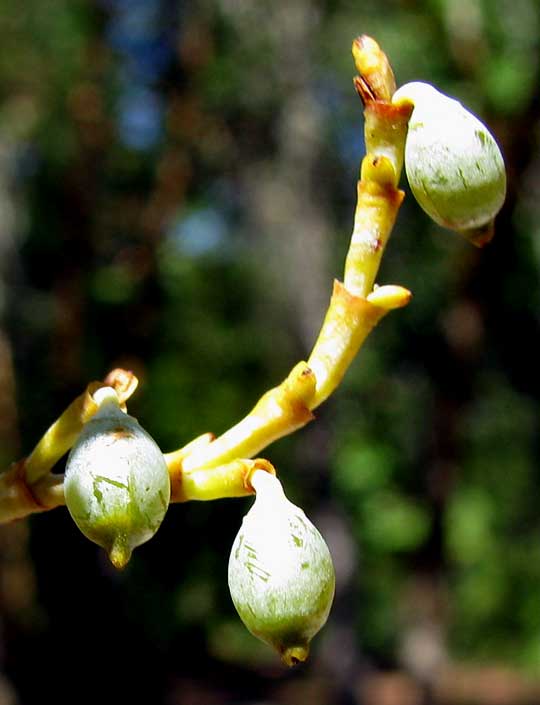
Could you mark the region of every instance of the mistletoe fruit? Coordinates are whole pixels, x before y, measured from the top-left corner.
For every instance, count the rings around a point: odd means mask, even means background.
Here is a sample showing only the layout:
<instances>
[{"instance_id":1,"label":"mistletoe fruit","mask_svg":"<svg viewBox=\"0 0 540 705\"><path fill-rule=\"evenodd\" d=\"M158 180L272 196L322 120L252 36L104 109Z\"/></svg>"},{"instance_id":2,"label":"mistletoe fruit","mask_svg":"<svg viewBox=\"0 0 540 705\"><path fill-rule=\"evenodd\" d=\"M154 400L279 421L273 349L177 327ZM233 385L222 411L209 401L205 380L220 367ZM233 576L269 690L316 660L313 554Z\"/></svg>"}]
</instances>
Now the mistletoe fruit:
<instances>
[{"instance_id":1,"label":"mistletoe fruit","mask_svg":"<svg viewBox=\"0 0 540 705\"><path fill-rule=\"evenodd\" d=\"M232 547L228 571L229 587L234 604L243 622L251 633L277 650L285 664L291 666L306 660L309 652L309 642L326 622L334 596L335 580L334 570L329 550L322 536L301 510L286 498L280 483L274 476L263 471L258 471L253 474L252 483L256 490L255 503L245 517Z\"/></svg>"},{"instance_id":2,"label":"mistletoe fruit","mask_svg":"<svg viewBox=\"0 0 540 705\"><path fill-rule=\"evenodd\" d=\"M122 411L115 391L109 388L102 388L93 395L99 406L98 411L85 425L69 456L66 467L64 489L67 507L76 524L85 536L106 549L114 566L121 569L127 564L134 548L150 539L160 526L168 507L170 496L170 479L163 455L154 441L141 427L136 420Z\"/></svg>"},{"instance_id":3,"label":"mistletoe fruit","mask_svg":"<svg viewBox=\"0 0 540 705\"><path fill-rule=\"evenodd\" d=\"M393 104L412 103L414 107L409 123L405 149L405 167L410 187L416 199L425 212L439 225L461 232L478 246L490 240L493 232L493 219L504 203L506 191L506 176L503 158L497 143L485 125L457 101L441 93L429 84L414 81L399 88L392 98Z\"/></svg>"}]
</instances>

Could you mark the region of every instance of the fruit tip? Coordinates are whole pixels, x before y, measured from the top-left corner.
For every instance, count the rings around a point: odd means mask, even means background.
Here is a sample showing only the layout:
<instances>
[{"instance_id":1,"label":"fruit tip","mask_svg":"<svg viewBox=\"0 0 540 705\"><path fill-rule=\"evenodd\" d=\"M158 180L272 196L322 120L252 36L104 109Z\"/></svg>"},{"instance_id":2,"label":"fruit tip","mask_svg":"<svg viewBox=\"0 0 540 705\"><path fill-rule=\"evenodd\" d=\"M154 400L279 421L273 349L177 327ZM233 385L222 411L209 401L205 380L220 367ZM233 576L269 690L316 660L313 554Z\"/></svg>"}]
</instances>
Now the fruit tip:
<instances>
[{"instance_id":1,"label":"fruit tip","mask_svg":"<svg viewBox=\"0 0 540 705\"><path fill-rule=\"evenodd\" d=\"M309 655L309 645L297 645L280 650L280 654L282 662L289 667L293 667L305 662Z\"/></svg>"},{"instance_id":2,"label":"fruit tip","mask_svg":"<svg viewBox=\"0 0 540 705\"><path fill-rule=\"evenodd\" d=\"M128 547L124 539L120 537L115 539L108 554L111 562L117 570L123 570L126 566L131 558L132 552Z\"/></svg>"},{"instance_id":3,"label":"fruit tip","mask_svg":"<svg viewBox=\"0 0 540 705\"><path fill-rule=\"evenodd\" d=\"M462 235L477 248L482 248L492 240L494 236L494 219L483 225L475 228L458 231Z\"/></svg>"}]
</instances>

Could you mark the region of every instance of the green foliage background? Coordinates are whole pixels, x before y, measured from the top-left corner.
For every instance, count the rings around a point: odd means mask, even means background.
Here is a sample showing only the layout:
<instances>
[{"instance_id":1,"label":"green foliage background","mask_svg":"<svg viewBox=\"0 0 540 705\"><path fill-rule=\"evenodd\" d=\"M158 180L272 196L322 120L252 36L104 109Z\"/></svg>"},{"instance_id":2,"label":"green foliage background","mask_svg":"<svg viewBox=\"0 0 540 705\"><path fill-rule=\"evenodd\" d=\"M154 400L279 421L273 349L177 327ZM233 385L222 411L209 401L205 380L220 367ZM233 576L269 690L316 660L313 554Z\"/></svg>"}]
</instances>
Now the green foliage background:
<instances>
[{"instance_id":1,"label":"green foliage background","mask_svg":"<svg viewBox=\"0 0 540 705\"><path fill-rule=\"evenodd\" d=\"M280 381L296 361L306 357L323 316L334 276L339 278L351 228L357 171L363 153L362 110L352 88L351 40L359 33L372 34L390 55L399 83L424 79L464 101L492 127L508 160L509 192L493 243L481 253L431 223L407 196L381 270L380 283L402 283L415 293L409 308L390 315L373 334L335 397L320 410L315 424L267 449L290 495L318 524L334 550L339 588L329 624L314 646L313 662L300 672L284 673L272 655L244 631L230 603L226 583L227 554L249 500L173 506L156 538L138 551L126 573L117 576L61 509L1 530L2 665L7 702L88 702L136 699L167 703L276 702L371 702L361 686L367 674L395 669L409 674L437 703L437 676L448 663L501 664L540 678L540 374L540 231L539 64L540 10L535 0L324 1L172 0L28 0L19 7L0 0L0 307L0 454L6 464L29 451L41 433L86 384L116 366L132 367L143 382L129 409L167 451L208 430L220 433L244 414L264 390Z\"/></svg>"}]
</instances>

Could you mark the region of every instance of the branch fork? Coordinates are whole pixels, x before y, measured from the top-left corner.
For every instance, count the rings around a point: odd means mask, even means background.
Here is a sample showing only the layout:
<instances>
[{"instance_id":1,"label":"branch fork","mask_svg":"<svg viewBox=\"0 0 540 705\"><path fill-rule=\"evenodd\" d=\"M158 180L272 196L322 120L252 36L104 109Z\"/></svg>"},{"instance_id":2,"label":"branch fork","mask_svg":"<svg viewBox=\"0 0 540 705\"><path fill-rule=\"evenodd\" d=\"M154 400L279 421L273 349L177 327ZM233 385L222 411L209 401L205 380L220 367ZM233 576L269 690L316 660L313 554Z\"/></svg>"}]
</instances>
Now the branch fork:
<instances>
[{"instance_id":1,"label":"branch fork","mask_svg":"<svg viewBox=\"0 0 540 705\"><path fill-rule=\"evenodd\" d=\"M357 204L350 246L346 257L343 282L335 281L328 309L318 337L307 362L299 362L281 384L265 393L246 416L219 437L206 433L179 449L164 455L171 481L171 501L176 502L243 496L255 493L250 477L258 470L276 474L269 460L253 457L274 441L299 429L314 419L313 410L329 397L341 382L347 370L370 332L389 311L406 305L412 296L409 291L398 285L377 286L374 282L404 194L398 187L402 168L407 125L412 109L410 104L393 105L391 99L396 87L393 72L386 56L372 37L362 36L354 41L352 51L357 70L354 85L364 104L366 155L362 163L357 190ZM51 472L56 464L72 447L86 422L96 413L98 406L93 396L99 388L113 387L123 408L137 387L137 379L132 372L116 368L101 382L91 382L46 432L28 457L15 464L0 477L0 523L64 505L62 477Z\"/></svg>"}]
</instances>

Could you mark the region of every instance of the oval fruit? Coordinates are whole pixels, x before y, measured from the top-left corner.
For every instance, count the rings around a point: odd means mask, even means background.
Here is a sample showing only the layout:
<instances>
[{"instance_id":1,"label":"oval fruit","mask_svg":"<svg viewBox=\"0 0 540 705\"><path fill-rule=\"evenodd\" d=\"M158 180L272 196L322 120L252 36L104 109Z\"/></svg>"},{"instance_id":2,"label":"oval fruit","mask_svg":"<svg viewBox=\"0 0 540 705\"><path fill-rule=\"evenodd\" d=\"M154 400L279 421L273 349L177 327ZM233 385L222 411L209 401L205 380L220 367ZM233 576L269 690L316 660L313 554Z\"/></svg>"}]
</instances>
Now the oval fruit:
<instances>
[{"instance_id":1,"label":"oval fruit","mask_svg":"<svg viewBox=\"0 0 540 705\"><path fill-rule=\"evenodd\" d=\"M229 587L234 604L243 622L251 633L277 650L285 664L291 666L306 660L309 652L309 642L326 622L334 596L335 574L329 550L321 535L302 510L287 500L278 479L262 470L253 474L252 483L256 490L256 501L245 517L232 547L228 571Z\"/></svg>"},{"instance_id":2,"label":"oval fruit","mask_svg":"<svg viewBox=\"0 0 540 705\"><path fill-rule=\"evenodd\" d=\"M391 99L394 104L406 102L412 103L414 107L409 123L405 149L405 169L411 189L420 206L436 222L445 227L462 232L481 245L484 232L484 241L488 241L493 219L504 203L506 192L506 175L504 161L498 145L486 126L457 101L443 94L430 85L422 82L413 82L400 87Z\"/></svg>"},{"instance_id":3,"label":"oval fruit","mask_svg":"<svg viewBox=\"0 0 540 705\"><path fill-rule=\"evenodd\" d=\"M150 539L158 529L166 513L170 498L170 479L164 457L156 443L134 418L122 412L114 389L102 388L93 395L99 406L98 412L86 423L67 460L64 484L66 502L69 512L82 533L107 551L112 562L118 568L123 568L127 563L134 548Z\"/></svg>"}]
</instances>

